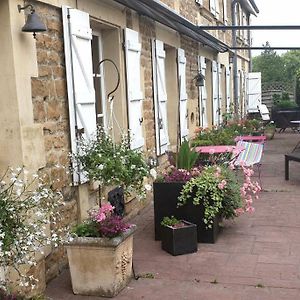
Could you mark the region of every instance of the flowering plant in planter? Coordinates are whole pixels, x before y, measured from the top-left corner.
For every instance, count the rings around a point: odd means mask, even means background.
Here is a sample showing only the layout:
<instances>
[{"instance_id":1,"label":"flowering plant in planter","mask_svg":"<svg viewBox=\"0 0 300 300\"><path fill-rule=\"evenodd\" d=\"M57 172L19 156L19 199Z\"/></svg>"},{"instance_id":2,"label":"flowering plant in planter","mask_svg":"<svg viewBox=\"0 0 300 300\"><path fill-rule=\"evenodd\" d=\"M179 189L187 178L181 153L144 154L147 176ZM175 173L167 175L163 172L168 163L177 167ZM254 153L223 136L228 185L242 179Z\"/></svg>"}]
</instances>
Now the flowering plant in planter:
<instances>
[{"instance_id":1,"label":"flowering plant in planter","mask_svg":"<svg viewBox=\"0 0 300 300\"><path fill-rule=\"evenodd\" d=\"M97 131L97 135L95 139L87 140L82 139L78 143L78 153L73 155L72 158L80 163L82 170L90 180L100 181L100 185L111 185L122 186L127 194L134 192L138 195L144 196L145 192L145 187L143 184L144 179L148 174L148 167L141 151L130 149L130 139L124 135L120 143L115 143L109 135L105 132L103 128L98 127Z\"/></svg>"},{"instance_id":2,"label":"flowering plant in planter","mask_svg":"<svg viewBox=\"0 0 300 300\"><path fill-rule=\"evenodd\" d=\"M103 237L112 238L117 236L129 229L131 226L131 224L125 223L120 216L113 214L114 208L110 203L105 203L97 210L91 210L89 213L90 218L83 223L76 226L73 232L79 237Z\"/></svg>"},{"instance_id":3,"label":"flowering plant in planter","mask_svg":"<svg viewBox=\"0 0 300 300\"><path fill-rule=\"evenodd\" d=\"M16 282L10 281L10 276L14 271L18 276L17 284L25 289L29 288L34 289L38 281L30 272L24 270L29 269L37 264L37 253L44 254L45 246L52 245L56 248L62 240L65 232L62 228L50 230L50 223L54 224L58 223L60 219L59 208L64 205L61 194L52 190L43 180L40 176L36 175L30 176L24 168L9 168L0 180L0 267L3 274L0 284L0 289L6 291L15 286Z\"/></svg>"},{"instance_id":4,"label":"flowering plant in planter","mask_svg":"<svg viewBox=\"0 0 300 300\"><path fill-rule=\"evenodd\" d=\"M114 214L114 208L110 203L106 203L96 210L89 211L89 219L83 223L75 227L73 239L66 245L71 275L73 292L76 294L112 297L118 294L128 283L132 276L133 233L136 229L135 225L124 222L121 217Z\"/></svg>"},{"instance_id":5,"label":"flowering plant in planter","mask_svg":"<svg viewBox=\"0 0 300 300\"><path fill-rule=\"evenodd\" d=\"M178 153L173 153L169 152L169 161L170 165L166 169L156 180L158 182L186 182L190 180L190 179L199 175L201 171L201 166L196 166L199 155L198 153L191 149L188 142L184 141L181 146Z\"/></svg>"},{"instance_id":6,"label":"flowering plant in planter","mask_svg":"<svg viewBox=\"0 0 300 300\"><path fill-rule=\"evenodd\" d=\"M207 228L211 228L214 219L218 214L223 218L228 219L233 218L245 212L254 212L253 204L253 196L258 197L258 193L261 189L258 183L250 181L254 171L250 168L242 167L244 178L243 182L240 181L236 173L233 172L233 167L213 165L204 168L200 175L190 180L184 185L179 198L178 199L178 205L181 206L185 205L189 200L195 205L203 204L204 208L204 215L203 220L207 227Z\"/></svg>"}]
</instances>

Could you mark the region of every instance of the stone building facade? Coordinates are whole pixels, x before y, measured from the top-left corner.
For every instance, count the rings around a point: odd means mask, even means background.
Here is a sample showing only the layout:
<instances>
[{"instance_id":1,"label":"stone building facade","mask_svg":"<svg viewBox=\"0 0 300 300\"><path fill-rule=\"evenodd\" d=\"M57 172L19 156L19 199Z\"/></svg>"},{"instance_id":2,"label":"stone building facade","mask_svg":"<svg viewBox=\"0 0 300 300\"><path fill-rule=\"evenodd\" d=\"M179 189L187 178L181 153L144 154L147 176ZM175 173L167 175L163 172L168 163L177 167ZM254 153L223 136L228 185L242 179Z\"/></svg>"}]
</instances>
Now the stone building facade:
<instances>
[{"instance_id":1,"label":"stone building facade","mask_svg":"<svg viewBox=\"0 0 300 300\"><path fill-rule=\"evenodd\" d=\"M177 30L160 22L160 14L149 16L125 3L135 1L111 0L54 0L30 1L47 26L47 32L38 33L35 41L30 34L21 33L21 29L25 21L25 15L17 11L17 5L25 5L21 0L5 0L0 2L0 20L3 29L0 33L1 40L6 41L4 49L0 54L2 69L0 77L1 102L2 106L0 122L1 134L0 170L5 170L9 166L23 165L34 172L39 171L45 172L56 188L63 192L66 204L63 213L65 224L73 224L85 218L87 209L92 206L96 191L88 184L74 184L74 178L58 165L68 166L70 152L74 151L75 125L73 119L74 109L70 107L75 100L69 92L76 89L76 82L71 84L72 61L67 54L71 53L68 20L72 20L72 13L87 21L92 35L89 41L91 58L94 64L106 58L112 59L116 64L121 76L120 85L114 96L114 114L117 120L109 120L107 93L113 88L115 77L114 71L107 66L103 67L101 87L96 95L97 116L83 116L92 119L105 126L111 121L116 122L125 130L132 129L142 138L133 147L142 149L161 163L165 160L165 150L176 150L181 139L192 138L197 126L209 127L222 123L222 113L227 112L234 101L232 53L226 46L232 45L232 31L213 31L208 37L210 43L207 45L193 26L225 24L232 25L232 3L228 0L169 0L153 1L159 8L162 14L169 10L174 24L183 30ZM40 289L44 288L47 281L55 277L66 264L65 252L61 248L51 252L41 260L35 272L40 280ZM239 96L238 103L242 112L245 110L245 80L249 67L249 53L245 51L237 51L237 73L239 77ZM238 24L247 24L252 13L249 7L254 0L241 0L237 5L235 18ZM126 211L129 216L135 214L151 200L151 194L149 200L141 203L132 198L126 205ZM131 106L130 91L140 93L140 107ZM205 86L199 88L195 84L195 77L199 72L205 75ZM237 40L239 45L248 44L248 33L240 31ZM136 64L132 65L130 58L135 52L139 54L133 58ZM137 47L134 53L130 52L131 47ZM120 133L115 125L116 137ZM132 78L138 79L133 86ZM140 126L138 130L129 126ZM138 113L131 115L131 110ZM188 34L192 30L193 34Z\"/></svg>"}]
</instances>

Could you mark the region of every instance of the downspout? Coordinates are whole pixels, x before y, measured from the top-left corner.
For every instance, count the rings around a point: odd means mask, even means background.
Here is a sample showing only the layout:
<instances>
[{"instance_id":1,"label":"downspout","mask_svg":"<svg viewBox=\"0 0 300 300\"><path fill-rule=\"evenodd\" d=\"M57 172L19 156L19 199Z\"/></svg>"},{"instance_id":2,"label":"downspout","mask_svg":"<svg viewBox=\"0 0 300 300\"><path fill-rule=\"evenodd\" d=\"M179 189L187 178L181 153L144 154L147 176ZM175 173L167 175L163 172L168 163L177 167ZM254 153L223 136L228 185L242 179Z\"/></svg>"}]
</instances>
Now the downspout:
<instances>
[{"instance_id":1,"label":"downspout","mask_svg":"<svg viewBox=\"0 0 300 300\"><path fill-rule=\"evenodd\" d=\"M234 50L233 61L233 69L234 79L233 83L234 95L234 111L235 119L238 119L238 105L239 107L238 98L238 65L237 54L237 50ZM232 25L235 26L237 25L236 18L236 6L239 1L240 0L233 0L231 6L232 21ZM237 47L237 42L236 29L232 29L232 45L233 47Z\"/></svg>"},{"instance_id":2,"label":"downspout","mask_svg":"<svg viewBox=\"0 0 300 300\"><path fill-rule=\"evenodd\" d=\"M249 50L249 72L252 72L253 68L252 61L252 52L253 51ZM248 43L251 48L252 45L252 40L251 31L249 28L247 33L248 37ZM248 15L248 21L247 19L248 25L252 25L250 23L250 12Z\"/></svg>"}]
</instances>

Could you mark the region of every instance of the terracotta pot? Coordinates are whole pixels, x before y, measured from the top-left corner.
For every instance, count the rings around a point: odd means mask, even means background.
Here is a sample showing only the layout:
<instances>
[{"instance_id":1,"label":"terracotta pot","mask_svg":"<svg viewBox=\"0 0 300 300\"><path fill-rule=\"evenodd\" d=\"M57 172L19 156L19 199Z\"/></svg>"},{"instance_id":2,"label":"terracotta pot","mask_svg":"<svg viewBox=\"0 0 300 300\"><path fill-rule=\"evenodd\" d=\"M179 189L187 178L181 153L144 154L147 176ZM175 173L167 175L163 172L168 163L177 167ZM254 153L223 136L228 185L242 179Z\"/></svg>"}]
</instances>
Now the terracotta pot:
<instances>
[{"instance_id":1,"label":"terracotta pot","mask_svg":"<svg viewBox=\"0 0 300 300\"><path fill-rule=\"evenodd\" d=\"M121 235L115 238L96 238L80 237L75 239L66 246L69 263L73 293L75 294L108 297L114 297L128 284L132 276L133 234L137 228L134 224L131 228Z\"/></svg>"}]
</instances>

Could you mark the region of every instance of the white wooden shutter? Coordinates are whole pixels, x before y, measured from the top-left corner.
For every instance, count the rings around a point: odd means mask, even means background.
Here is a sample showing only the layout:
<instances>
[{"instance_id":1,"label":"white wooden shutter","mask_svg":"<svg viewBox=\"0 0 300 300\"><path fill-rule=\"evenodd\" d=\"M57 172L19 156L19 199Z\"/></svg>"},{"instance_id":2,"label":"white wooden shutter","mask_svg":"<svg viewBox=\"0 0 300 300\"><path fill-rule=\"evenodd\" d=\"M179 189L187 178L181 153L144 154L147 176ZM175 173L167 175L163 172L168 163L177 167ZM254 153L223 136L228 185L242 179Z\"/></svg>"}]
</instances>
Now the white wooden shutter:
<instances>
[{"instance_id":1,"label":"white wooden shutter","mask_svg":"<svg viewBox=\"0 0 300 300\"><path fill-rule=\"evenodd\" d=\"M218 65L216 61L213 61L212 64L212 90L213 98L212 109L213 125L218 125L219 113L219 99L218 92L219 88L218 83Z\"/></svg>"},{"instance_id":2,"label":"white wooden shutter","mask_svg":"<svg viewBox=\"0 0 300 300\"><path fill-rule=\"evenodd\" d=\"M219 19L220 17L220 6L219 1L221 0L215 0L215 4L216 14L216 18Z\"/></svg>"},{"instance_id":3,"label":"white wooden shutter","mask_svg":"<svg viewBox=\"0 0 300 300\"><path fill-rule=\"evenodd\" d=\"M156 40L154 44L155 50L154 73L155 95L155 115L156 133L156 137L157 155L160 155L166 152L169 144L167 112L167 97L166 86L165 63L165 59L166 55L164 49L164 45L162 41Z\"/></svg>"},{"instance_id":4,"label":"white wooden shutter","mask_svg":"<svg viewBox=\"0 0 300 300\"><path fill-rule=\"evenodd\" d=\"M186 62L185 51L182 49L178 49L178 68L179 92L180 100L179 98L180 103L179 108L180 106L180 132L181 142L182 140L187 139L188 133L188 119L187 102L187 98L188 98L186 90Z\"/></svg>"},{"instance_id":5,"label":"white wooden shutter","mask_svg":"<svg viewBox=\"0 0 300 300\"><path fill-rule=\"evenodd\" d=\"M228 24L228 20L227 5L227 0L223 0L223 12L224 24L226 25Z\"/></svg>"},{"instance_id":6,"label":"white wooden shutter","mask_svg":"<svg viewBox=\"0 0 300 300\"><path fill-rule=\"evenodd\" d=\"M216 14L216 6L215 2L216 4L215 0L210 0L209 3L211 13L215 16Z\"/></svg>"},{"instance_id":7,"label":"white wooden shutter","mask_svg":"<svg viewBox=\"0 0 300 300\"><path fill-rule=\"evenodd\" d=\"M242 84L243 101L242 112L242 116L245 117L247 112L247 104L246 93L247 95L246 86L246 80L247 76L246 72L243 71L242 76L243 86Z\"/></svg>"},{"instance_id":8,"label":"white wooden shutter","mask_svg":"<svg viewBox=\"0 0 300 300\"><path fill-rule=\"evenodd\" d=\"M226 112L229 113L230 111L231 95L231 72L230 67L226 67Z\"/></svg>"},{"instance_id":9,"label":"white wooden shutter","mask_svg":"<svg viewBox=\"0 0 300 300\"><path fill-rule=\"evenodd\" d=\"M96 120L95 93L93 83L92 56L91 45L92 35L92 31L90 27L89 14L76 9L68 8L64 6L63 9L64 41L66 68L68 96L70 126L71 144L72 152L77 153L77 147L76 138L80 136L86 139L90 139L95 136L96 128ZM85 177L74 171L74 183L87 181Z\"/></svg>"},{"instance_id":10,"label":"white wooden shutter","mask_svg":"<svg viewBox=\"0 0 300 300\"><path fill-rule=\"evenodd\" d=\"M237 86L238 92L238 107L240 111L241 94L241 72L242 71L238 70L238 88Z\"/></svg>"},{"instance_id":11,"label":"white wooden shutter","mask_svg":"<svg viewBox=\"0 0 300 300\"><path fill-rule=\"evenodd\" d=\"M142 125L143 120L142 113L142 106L143 94L141 90L141 75L140 71L141 63L141 45L139 42L139 33L133 30L126 28L125 31L125 47L126 67L127 87L128 109L128 121L130 133L131 141L131 148L136 149L142 147L144 144Z\"/></svg>"},{"instance_id":12,"label":"white wooden shutter","mask_svg":"<svg viewBox=\"0 0 300 300\"><path fill-rule=\"evenodd\" d=\"M205 128L208 127L207 114L207 95L206 80L205 78L204 81L204 86L200 87L199 88L199 107L200 123L201 127ZM206 67L205 57L201 56L198 56L198 67L201 72L205 77L206 78L206 71L207 65Z\"/></svg>"},{"instance_id":13,"label":"white wooden shutter","mask_svg":"<svg viewBox=\"0 0 300 300\"><path fill-rule=\"evenodd\" d=\"M221 64L218 64L218 125L222 123L222 96L223 98L222 91L222 69Z\"/></svg>"},{"instance_id":14,"label":"white wooden shutter","mask_svg":"<svg viewBox=\"0 0 300 300\"><path fill-rule=\"evenodd\" d=\"M258 106L261 105L261 73L259 72L251 72L253 73L248 73L247 80L247 99L248 105L247 110L249 113L258 112Z\"/></svg>"}]
</instances>

